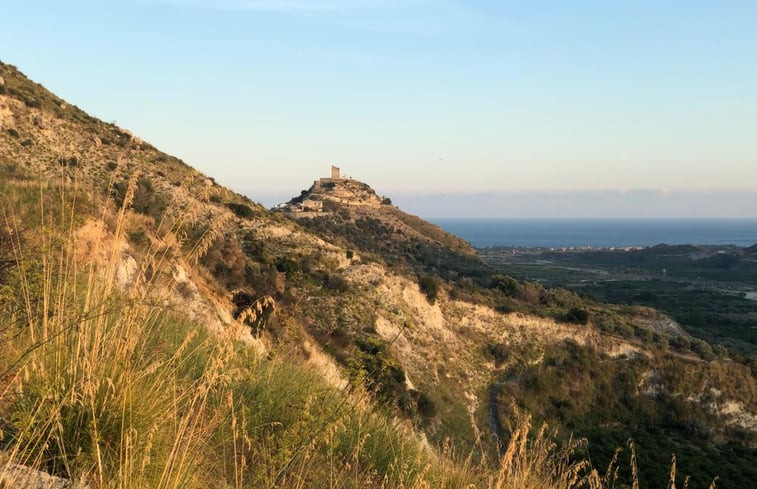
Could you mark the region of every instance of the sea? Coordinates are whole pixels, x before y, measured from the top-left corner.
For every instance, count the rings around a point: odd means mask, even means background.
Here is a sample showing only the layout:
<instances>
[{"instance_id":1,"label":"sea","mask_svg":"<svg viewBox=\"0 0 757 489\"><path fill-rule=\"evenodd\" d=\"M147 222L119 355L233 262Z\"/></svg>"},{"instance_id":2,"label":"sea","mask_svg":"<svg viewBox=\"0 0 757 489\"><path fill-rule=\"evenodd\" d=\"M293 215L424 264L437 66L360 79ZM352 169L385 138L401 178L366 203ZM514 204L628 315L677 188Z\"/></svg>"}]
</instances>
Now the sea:
<instances>
[{"instance_id":1,"label":"sea","mask_svg":"<svg viewBox=\"0 0 757 489\"><path fill-rule=\"evenodd\" d=\"M581 248L644 247L659 244L729 245L746 246L757 244L757 219L494 219L430 218L429 220L445 230L470 242L473 246L481 248L499 246L533 248Z\"/></svg>"}]
</instances>

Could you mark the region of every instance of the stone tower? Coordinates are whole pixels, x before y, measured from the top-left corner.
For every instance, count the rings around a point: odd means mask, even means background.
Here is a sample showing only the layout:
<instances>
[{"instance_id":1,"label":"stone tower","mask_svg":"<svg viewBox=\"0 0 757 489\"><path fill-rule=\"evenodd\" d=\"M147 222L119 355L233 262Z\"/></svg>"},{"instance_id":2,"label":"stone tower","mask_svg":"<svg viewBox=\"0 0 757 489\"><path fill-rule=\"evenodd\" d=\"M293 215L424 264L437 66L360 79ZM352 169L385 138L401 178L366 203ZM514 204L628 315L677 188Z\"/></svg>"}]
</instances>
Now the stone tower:
<instances>
[{"instance_id":1,"label":"stone tower","mask_svg":"<svg viewBox=\"0 0 757 489\"><path fill-rule=\"evenodd\" d=\"M332 165L331 168L331 179L334 180L339 180L340 178L340 168L337 167Z\"/></svg>"}]
</instances>

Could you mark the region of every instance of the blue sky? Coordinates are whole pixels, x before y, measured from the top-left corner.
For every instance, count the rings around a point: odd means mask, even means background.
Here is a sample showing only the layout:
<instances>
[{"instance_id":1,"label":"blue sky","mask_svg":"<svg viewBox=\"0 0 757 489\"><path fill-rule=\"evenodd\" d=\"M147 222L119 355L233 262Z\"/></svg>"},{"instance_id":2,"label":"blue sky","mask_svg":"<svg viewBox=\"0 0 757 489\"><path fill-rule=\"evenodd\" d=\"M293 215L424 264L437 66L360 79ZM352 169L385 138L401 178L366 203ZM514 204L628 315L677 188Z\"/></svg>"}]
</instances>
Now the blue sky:
<instances>
[{"instance_id":1,"label":"blue sky","mask_svg":"<svg viewBox=\"0 0 757 489\"><path fill-rule=\"evenodd\" d=\"M544 216L607 217L648 216L757 216L757 1L537 1L367 0L128 0L0 1L3 20L0 32L0 59L13 64L66 99L105 120L114 121L249 197L269 205L297 193L334 163L419 215Z\"/></svg>"}]
</instances>

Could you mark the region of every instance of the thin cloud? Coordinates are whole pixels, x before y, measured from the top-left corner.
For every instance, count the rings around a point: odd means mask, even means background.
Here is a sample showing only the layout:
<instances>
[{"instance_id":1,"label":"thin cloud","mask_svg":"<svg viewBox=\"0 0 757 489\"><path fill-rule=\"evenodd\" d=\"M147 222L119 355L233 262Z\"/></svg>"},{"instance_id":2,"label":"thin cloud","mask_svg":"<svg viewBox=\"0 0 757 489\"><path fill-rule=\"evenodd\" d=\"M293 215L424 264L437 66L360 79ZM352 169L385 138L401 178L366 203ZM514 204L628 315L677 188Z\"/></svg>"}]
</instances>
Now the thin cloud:
<instances>
[{"instance_id":1,"label":"thin cloud","mask_svg":"<svg viewBox=\"0 0 757 489\"><path fill-rule=\"evenodd\" d=\"M157 3L164 3L217 10L237 10L260 11L284 13L357 13L374 10L403 10L420 6L433 7L431 2L424 0L410 0L406 1L392 0L157 0ZM441 2L442 5L449 2Z\"/></svg>"},{"instance_id":2,"label":"thin cloud","mask_svg":"<svg viewBox=\"0 0 757 489\"><path fill-rule=\"evenodd\" d=\"M437 34L452 30L457 31L475 27L478 31L487 22L487 18L469 6L454 0L129 0L147 4L166 4L179 7L220 11L255 12L291 16L308 16L336 26L376 31L421 34Z\"/></svg>"}]
</instances>

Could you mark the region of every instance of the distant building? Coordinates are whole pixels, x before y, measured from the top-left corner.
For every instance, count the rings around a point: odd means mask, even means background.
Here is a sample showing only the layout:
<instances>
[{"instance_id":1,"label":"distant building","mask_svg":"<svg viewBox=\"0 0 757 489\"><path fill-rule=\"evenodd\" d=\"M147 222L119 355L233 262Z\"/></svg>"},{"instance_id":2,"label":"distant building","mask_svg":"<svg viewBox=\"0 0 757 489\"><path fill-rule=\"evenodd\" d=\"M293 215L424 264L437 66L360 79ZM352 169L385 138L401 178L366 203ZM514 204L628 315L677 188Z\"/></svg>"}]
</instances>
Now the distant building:
<instances>
[{"instance_id":1,"label":"distant building","mask_svg":"<svg viewBox=\"0 0 757 489\"><path fill-rule=\"evenodd\" d=\"M331 179L334 180L338 180L341 178L340 175L340 168L333 165L331 167Z\"/></svg>"}]
</instances>

